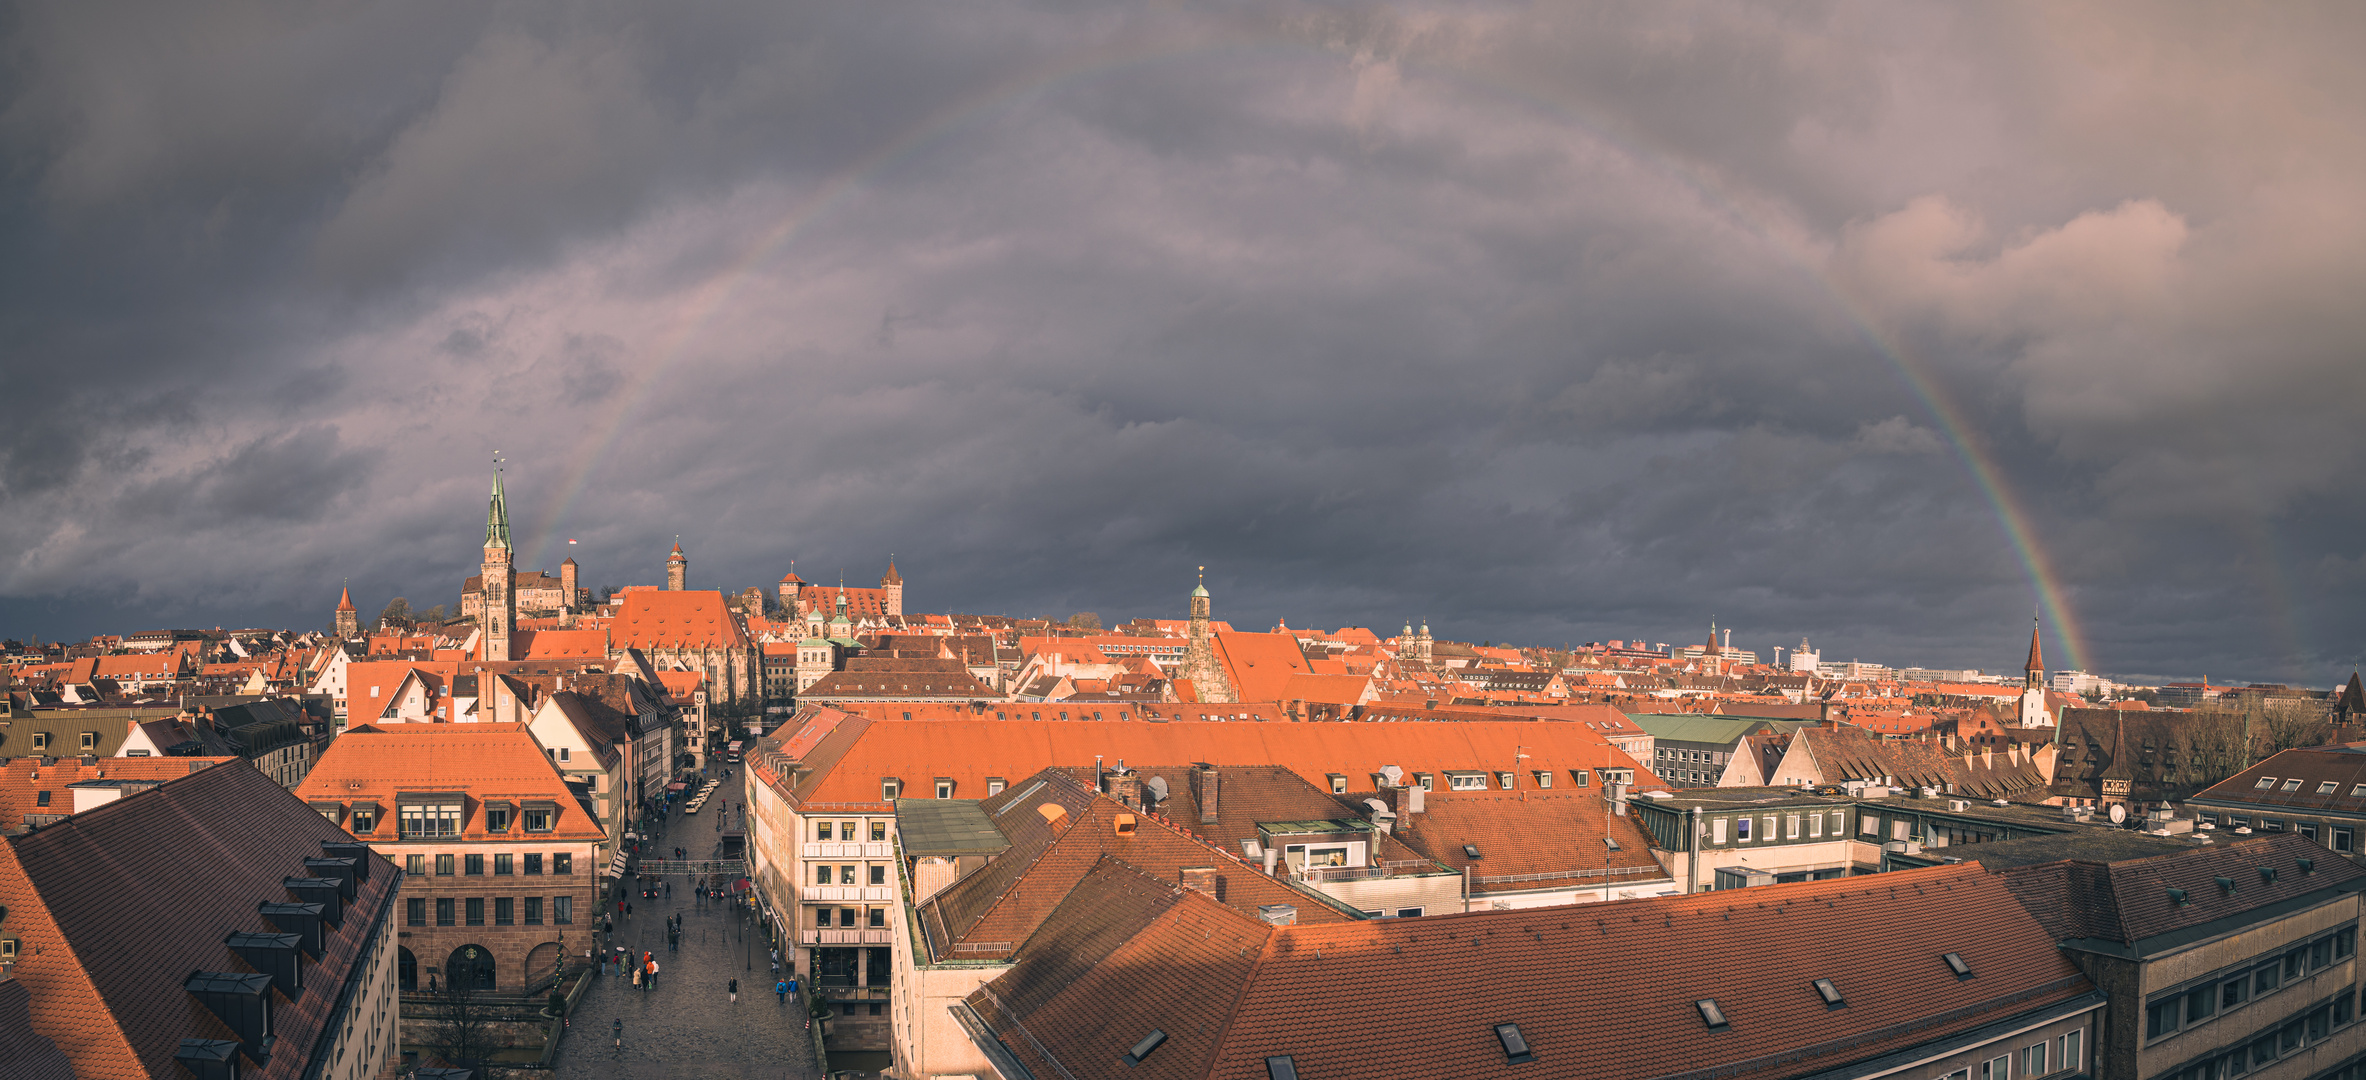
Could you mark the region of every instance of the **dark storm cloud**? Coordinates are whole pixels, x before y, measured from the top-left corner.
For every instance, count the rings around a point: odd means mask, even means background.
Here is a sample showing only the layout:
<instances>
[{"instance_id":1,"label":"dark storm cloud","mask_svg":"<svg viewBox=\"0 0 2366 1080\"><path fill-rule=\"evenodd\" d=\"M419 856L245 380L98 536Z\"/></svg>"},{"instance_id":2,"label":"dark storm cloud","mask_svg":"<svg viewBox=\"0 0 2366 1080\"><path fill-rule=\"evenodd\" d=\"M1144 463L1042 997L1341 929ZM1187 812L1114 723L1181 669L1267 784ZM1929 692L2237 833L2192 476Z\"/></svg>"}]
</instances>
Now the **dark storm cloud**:
<instances>
[{"instance_id":1,"label":"dark storm cloud","mask_svg":"<svg viewBox=\"0 0 2366 1080\"><path fill-rule=\"evenodd\" d=\"M1937 386L2027 512L2100 671L2329 681L2358 659L2366 524L2347 496L2360 462L2361 128L2353 10L2288 8L2278 21L2195 7L1306 5L1154 9L1041 3L774 5L721 1L668 7L600 3L204 8L80 3L22 6L0 54L0 303L10 415L0 426L0 632L80 633L152 622L319 622L347 575L364 604L449 602L473 560L490 454L503 451L526 558L577 557L598 585L654 581L677 533L705 586L875 576L893 551L920 609L1037 614L1171 615L1198 565L1239 625L1430 622L1443 635L1500 641L1693 640L1712 616L1760 652L1809 634L1834 657L2009 668L2033 587L1947 426L1911 382Z\"/></svg>"}]
</instances>

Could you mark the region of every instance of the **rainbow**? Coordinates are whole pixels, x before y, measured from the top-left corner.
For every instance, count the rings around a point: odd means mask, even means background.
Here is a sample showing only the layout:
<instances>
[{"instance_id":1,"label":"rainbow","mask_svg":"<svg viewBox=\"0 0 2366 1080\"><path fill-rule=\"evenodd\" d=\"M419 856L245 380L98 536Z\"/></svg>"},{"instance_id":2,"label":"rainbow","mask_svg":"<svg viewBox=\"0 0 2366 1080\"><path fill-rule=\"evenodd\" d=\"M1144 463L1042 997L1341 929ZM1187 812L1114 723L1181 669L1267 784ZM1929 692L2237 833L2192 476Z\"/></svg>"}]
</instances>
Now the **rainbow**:
<instances>
[{"instance_id":1,"label":"rainbow","mask_svg":"<svg viewBox=\"0 0 2366 1080\"><path fill-rule=\"evenodd\" d=\"M922 119L829 176L771 225L753 234L740 255L697 286L649 361L614 395L567 460L557 497L534 523L527 545L536 560L614 449L655 386L762 266L811 225L851 200L868 178L988 115L1009 108L1065 83L1146 64L1243 51L1299 52L1336 62L1337 53L1276 31L1122 43L1088 51L1009 77ZM1608 126L1587 118L1582 107L1478 71L1423 62L1404 67L1519 103L1580 131L1637 166L1678 181L1805 276L1897 374L1924 407L1980 491L2034 591L2070 667L2085 669L2087 650L2058 572L2000 466L1928 364L1845 292L1808 252L1747 209L1713 180L1669 151L1647 150L1610 135Z\"/></svg>"}]
</instances>

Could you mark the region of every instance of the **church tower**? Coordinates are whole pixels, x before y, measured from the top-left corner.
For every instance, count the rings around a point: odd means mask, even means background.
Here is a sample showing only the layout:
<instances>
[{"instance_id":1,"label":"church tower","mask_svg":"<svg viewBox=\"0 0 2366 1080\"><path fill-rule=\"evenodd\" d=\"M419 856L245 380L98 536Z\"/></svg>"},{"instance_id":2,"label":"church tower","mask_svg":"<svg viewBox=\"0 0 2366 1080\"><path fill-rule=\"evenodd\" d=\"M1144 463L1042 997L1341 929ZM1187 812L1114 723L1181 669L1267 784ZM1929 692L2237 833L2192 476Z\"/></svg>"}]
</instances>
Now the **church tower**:
<instances>
[{"instance_id":1,"label":"church tower","mask_svg":"<svg viewBox=\"0 0 2366 1080\"><path fill-rule=\"evenodd\" d=\"M333 625L336 638L341 641L353 640L359 636L358 611L350 598L349 585L341 593L340 601L335 612Z\"/></svg>"},{"instance_id":2,"label":"church tower","mask_svg":"<svg viewBox=\"0 0 2366 1080\"><path fill-rule=\"evenodd\" d=\"M890 616L899 617L903 614L903 583L891 557L890 564L880 583L884 596L885 613Z\"/></svg>"},{"instance_id":3,"label":"church tower","mask_svg":"<svg viewBox=\"0 0 2366 1080\"><path fill-rule=\"evenodd\" d=\"M666 590L671 591L684 591L686 587L687 560L678 539L667 561L667 581Z\"/></svg>"},{"instance_id":4,"label":"church tower","mask_svg":"<svg viewBox=\"0 0 2366 1080\"><path fill-rule=\"evenodd\" d=\"M1239 700L1215 655L1210 625L1212 607L1210 595L1204 586L1204 567L1202 567L1200 581L1189 597L1189 635L1186 655L1174 677L1191 680L1197 693L1197 700L1204 703L1227 703Z\"/></svg>"},{"instance_id":5,"label":"church tower","mask_svg":"<svg viewBox=\"0 0 2366 1080\"><path fill-rule=\"evenodd\" d=\"M1415 639L1415 659L1425 664L1431 663L1433 659L1433 638L1425 619L1419 627Z\"/></svg>"},{"instance_id":6,"label":"church tower","mask_svg":"<svg viewBox=\"0 0 2366 1080\"><path fill-rule=\"evenodd\" d=\"M2042 655L2038 618L2033 615L2033 629L2028 656L2025 666L2025 684L2020 699L2018 722L2022 727L2052 726L2055 720L2046 709L2045 667Z\"/></svg>"},{"instance_id":7,"label":"church tower","mask_svg":"<svg viewBox=\"0 0 2366 1080\"><path fill-rule=\"evenodd\" d=\"M501 476L497 469L491 492L482 571L484 610L480 625L483 642L482 658L486 661L511 661L511 637L516 621L514 553Z\"/></svg>"}]
</instances>

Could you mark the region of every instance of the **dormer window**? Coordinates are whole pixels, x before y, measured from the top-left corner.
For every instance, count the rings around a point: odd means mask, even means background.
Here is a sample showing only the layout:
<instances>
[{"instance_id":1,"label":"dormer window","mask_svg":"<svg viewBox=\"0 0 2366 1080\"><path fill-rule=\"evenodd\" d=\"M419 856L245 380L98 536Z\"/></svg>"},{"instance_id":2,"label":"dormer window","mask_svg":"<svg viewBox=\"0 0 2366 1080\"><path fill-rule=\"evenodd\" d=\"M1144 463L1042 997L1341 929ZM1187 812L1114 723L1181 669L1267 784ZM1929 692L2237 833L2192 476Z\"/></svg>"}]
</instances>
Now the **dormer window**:
<instances>
[{"instance_id":1,"label":"dormer window","mask_svg":"<svg viewBox=\"0 0 2366 1080\"><path fill-rule=\"evenodd\" d=\"M1533 778L1536 786L1540 789L1549 789L1552 785L1552 776L1548 771L1538 770L1533 773Z\"/></svg>"},{"instance_id":2,"label":"dormer window","mask_svg":"<svg viewBox=\"0 0 2366 1080\"><path fill-rule=\"evenodd\" d=\"M1006 788L1006 783L1003 777L988 777L986 781L987 793L989 797L1000 794Z\"/></svg>"},{"instance_id":3,"label":"dormer window","mask_svg":"<svg viewBox=\"0 0 2366 1080\"><path fill-rule=\"evenodd\" d=\"M401 835L407 838L434 837L450 837L460 835L462 806L457 796L401 802L398 808Z\"/></svg>"},{"instance_id":4,"label":"dormer window","mask_svg":"<svg viewBox=\"0 0 2366 1080\"><path fill-rule=\"evenodd\" d=\"M1585 769L1572 769L1573 786L1582 788L1590 785L1590 772Z\"/></svg>"},{"instance_id":5,"label":"dormer window","mask_svg":"<svg viewBox=\"0 0 2366 1080\"><path fill-rule=\"evenodd\" d=\"M953 799L955 788L955 781L950 778L940 777L935 779L935 798L940 799Z\"/></svg>"},{"instance_id":6,"label":"dormer window","mask_svg":"<svg viewBox=\"0 0 2366 1080\"><path fill-rule=\"evenodd\" d=\"M1347 777L1342 774L1333 773L1327 775L1328 782L1330 791L1334 794L1345 794L1347 790Z\"/></svg>"},{"instance_id":7,"label":"dormer window","mask_svg":"<svg viewBox=\"0 0 2366 1080\"><path fill-rule=\"evenodd\" d=\"M1497 783L1499 788L1503 790L1512 790L1514 786L1514 774L1509 772L1502 772L1497 774Z\"/></svg>"},{"instance_id":8,"label":"dormer window","mask_svg":"<svg viewBox=\"0 0 2366 1080\"><path fill-rule=\"evenodd\" d=\"M374 831L377 814L376 806L356 805L352 811L350 831L356 834L362 834Z\"/></svg>"},{"instance_id":9,"label":"dormer window","mask_svg":"<svg viewBox=\"0 0 2366 1080\"><path fill-rule=\"evenodd\" d=\"M900 798L901 786L900 780L892 778L881 778L882 801L892 802Z\"/></svg>"},{"instance_id":10,"label":"dormer window","mask_svg":"<svg viewBox=\"0 0 2366 1080\"><path fill-rule=\"evenodd\" d=\"M531 833L550 832L554 827L556 815L556 805L547 804L530 804L524 807L522 813L522 822L525 831Z\"/></svg>"},{"instance_id":11,"label":"dormer window","mask_svg":"<svg viewBox=\"0 0 2366 1080\"><path fill-rule=\"evenodd\" d=\"M49 745L50 737L48 732L37 731L32 734L32 744L35 749L46 749Z\"/></svg>"},{"instance_id":12,"label":"dormer window","mask_svg":"<svg viewBox=\"0 0 2366 1080\"><path fill-rule=\"evenodd\" d=\"M94 731L85 731L80 733L80 748L86 751L98 749L98 733Z\"/></svg>"},{"instance_id":13,"label":"dormer window","mask_svg":"<svg viewBox=\"0 0 2366 1080\"><path fill-rule=\"evenodd\" d=\"M493 833L505 833L509 831L514 810L508 803L489 803L486 807L485 821L487 831Z\"/></svg>"}]
</instances>

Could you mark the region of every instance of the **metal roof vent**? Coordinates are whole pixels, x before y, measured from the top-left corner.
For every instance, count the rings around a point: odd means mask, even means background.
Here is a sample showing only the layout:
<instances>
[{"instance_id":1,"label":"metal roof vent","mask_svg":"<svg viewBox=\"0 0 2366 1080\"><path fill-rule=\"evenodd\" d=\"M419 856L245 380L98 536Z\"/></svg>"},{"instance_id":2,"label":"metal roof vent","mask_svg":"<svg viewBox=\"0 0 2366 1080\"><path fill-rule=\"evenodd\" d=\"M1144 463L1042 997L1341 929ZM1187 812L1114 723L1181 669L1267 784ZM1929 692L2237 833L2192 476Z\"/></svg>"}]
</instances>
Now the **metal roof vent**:
<instances>
[{"instance_id":1,"label":"metal roof vent","mask_svg":"<svg viewBox=\"0 0 2366 1080\"><path fill-rule=\"evenodd\" d=\"M2185 906L2191 902L2187 891L2175 888L2166 889L2169 900L2176 906Z\"/></svg>"},{"instance_id":2,"label":"metal roof vent","mask_svg":"<svg viewBox=\"0 0 2366 1080\"><path fill-rule=\"evenodd\" d=\"M2315 867L2315 859L2304 857L2296 860L2297 866L2300 872L2304 875L2313 874Z\"/></svg>"},{"instance_id":3,"label":"metal roof vent","mask_svg":"<svg viewBox=\"0 0 2366 1080\"><path fill-rule=\"evenodd\" d=\"M1297 920L1297 909L1295 904L1268 904L1259 906L1258 913L1261 920L1270 925L1277 926L1294 926Z\"/></svg>"},{"instance_id":4,"label":"metal roof vent","mask_svg":"<svg viewBox=\"0 0 2366 1080\"><path fill-rule=\"evenodd\" d=\"M2216 883L2221 889L2224 894L2234 894L2238 887L2237 883L2232 877L2219 876L2214 878Z\"/></svg>"},{"instance_id":5,"label":"metal roof vent","mask_svg":"<svg viewBox=\"0 0 2366 1080\"><path fill-rule=\"evenodd\" d=\"M2263 884L2271 884L2276 880L2278 871L2274 868L2262 866L2257 868L2261 880Z\"/></svg>"},{"instance_id":6,"label":"metal roof vent","mask_svg":"<svg viewBox=\"0 0 2366 1080\"><path fill-rule=\"evenodd\" d=\"M1702 999L1695 1002L1696 1008L1709 1030L1725 1030L1729 1028L1729 1022L1718 1003L1713 999Z\"/></svg>"},{"instance_id":7,"label":"metal roof vent","mask_svg":"<svg viewBox=\"0 0 2366 1080\"><path fill-rule=\"evenodd\" d=\"M1973 974L1967 963L1958 953L1950 952L1943 954L1942 959L1952 973L1957 977L1959 981L1971 978Z\"/></svg>"},{"instance_id":8,"label":"metal roof vent","mask_svg":"<svg viewBox=\"0 0 2366 1080\"><path fill-rule=\"evenodd\" d=\"M1535 1059L1516 1022L1494 1025L1494 1031L1507 1056L1507 1062L1513 1064L1527 1063Z\"/></svg>"},{"instance_id":9,"label":"metal roof vent","mask_svg":"<svg viewBox=\"0 0 2366 1080\"><path fill-rule=\"evenodd\" d=\"M1121 1056L1121 1061L1130 1068L1138 1065L1167 1040L1168 1036L1163 1030L1153 1029L1130 1049L1127 1053Z\"/></svg>"}]
</instances>

